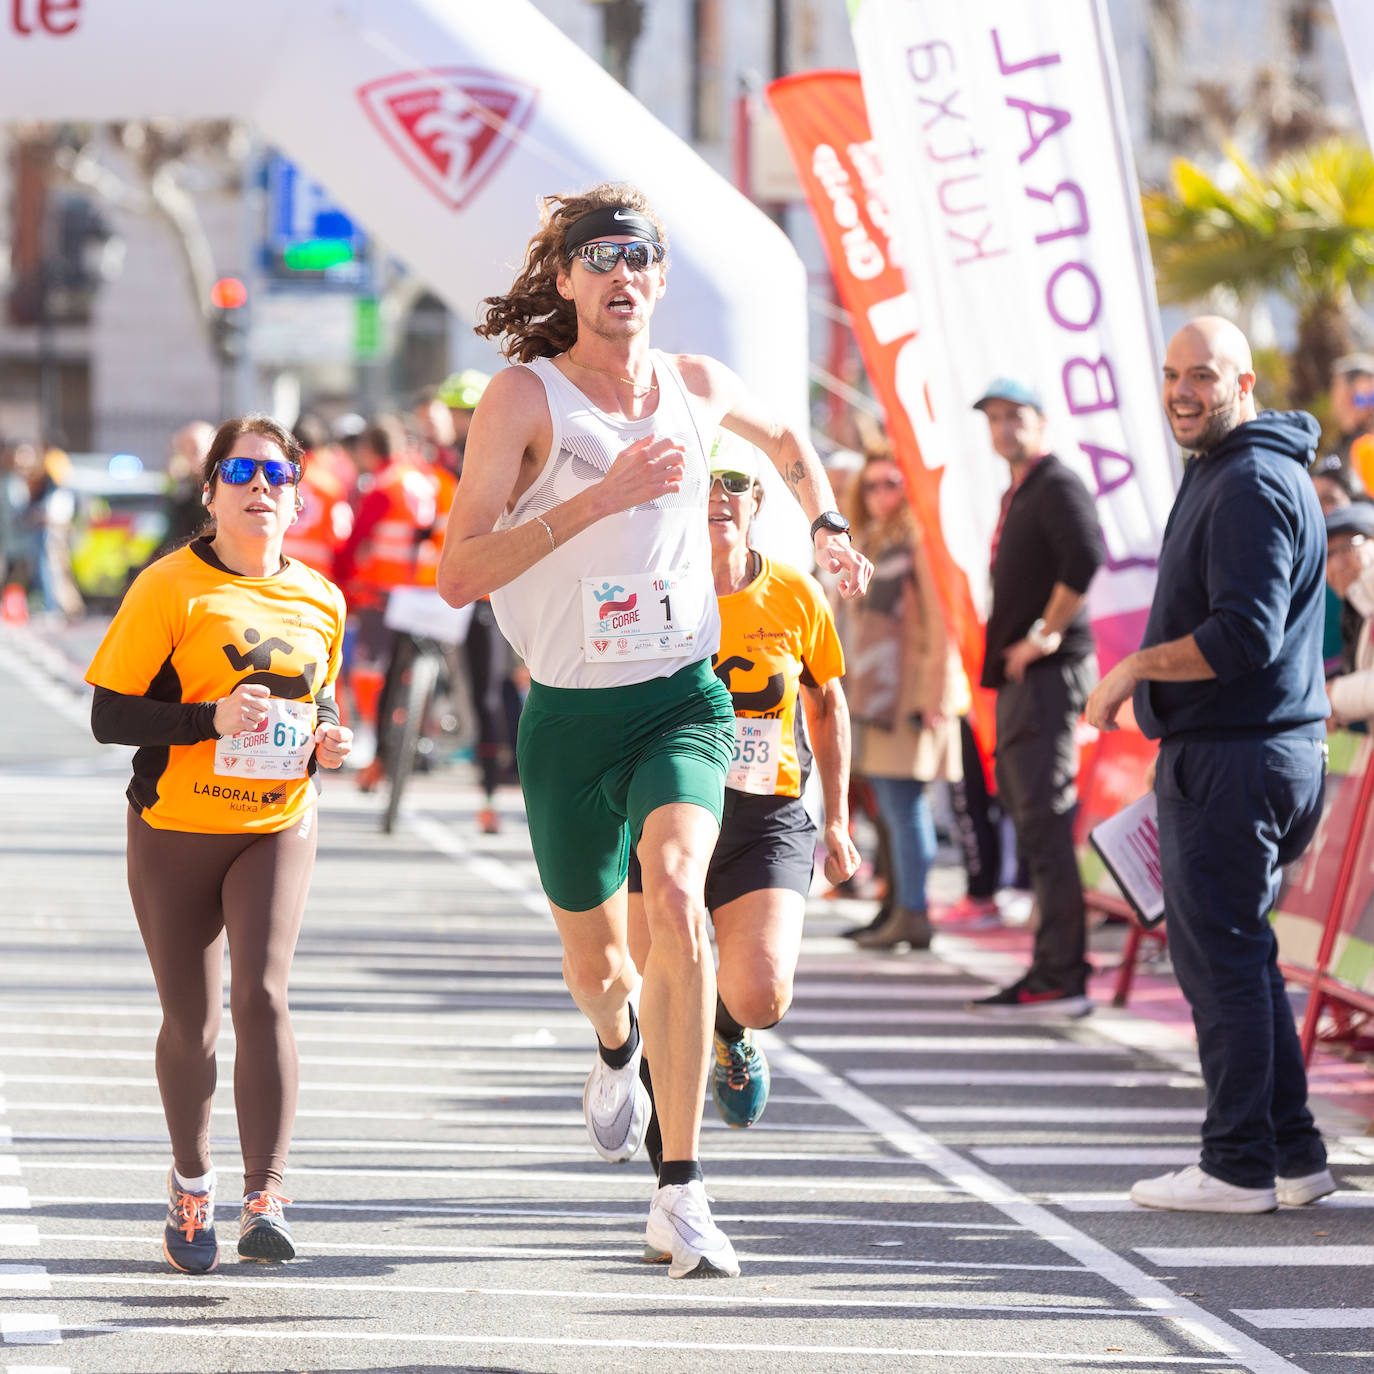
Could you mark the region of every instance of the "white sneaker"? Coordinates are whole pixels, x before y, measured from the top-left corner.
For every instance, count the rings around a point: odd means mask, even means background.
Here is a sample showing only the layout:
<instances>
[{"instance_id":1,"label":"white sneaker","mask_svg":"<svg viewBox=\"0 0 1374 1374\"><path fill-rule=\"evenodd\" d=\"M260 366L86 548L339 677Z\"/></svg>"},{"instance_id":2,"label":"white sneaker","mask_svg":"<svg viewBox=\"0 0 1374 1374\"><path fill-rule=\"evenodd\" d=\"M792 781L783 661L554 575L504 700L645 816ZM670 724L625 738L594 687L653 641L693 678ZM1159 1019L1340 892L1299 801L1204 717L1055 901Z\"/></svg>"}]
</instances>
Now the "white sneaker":
<instances>
[{"instance_id":1,"label":"white sneaker","mask_svg":"<svg viewBox=\"0 0 1374 1374\"><path fill-rule=\"evenodd\" d=\"M1276 1181L1276 1193L1278 1203L1285 1206L1302 1206L1335 1192L1337 1185L1329 1169L1324 1168L1312 1174L1294 1177L1279 1177Z\"/></svg>"},{"instance_id":2,"label":"white sneaker","mask_svg":"<svg viewBox=\"0 0 1374 1374\"><path fill-rule=\"evenodd\" d=\"M740 1268L731 1244L712 1219L703 1183L695 1180L687 1184L659 1187L653 1198L646 1228L644 1258L652 1263L670 1259L669 1278L700 1277L738 1277Z\"/></svg>"},{"instance_id":3,"label":"white sneaker","mask_svg":"<svg viewBox=\"0 0 1374 1374\"><path fill-rule=\"evenodd\" d=\"M1278 1205L1275 1188L1248 1188L1229 1184L1203 1171L1199 1165L1192 1165L1180 1171L1135 1183L1130 1192L1130 1199L1139 1205L1156 1209L1224 1213L1261 1213L1274 1211Z\"/></svg>"},{"instance_id":4,"label":"white sneaker","mask_svg":"<svg viewBox=\"0 0 1374 1374\"><path fill-rule=\"evenodd\" d=\"M643 1146L652 1110L652 1102L639 1077L642 1043L625 1066L618 1069L606 1064L598 1053L584 1087L583 1101L584 1117L590 1139L597 1153L608 1162L621 1163L629 1161Z\"/></svg>"}]
</instances>

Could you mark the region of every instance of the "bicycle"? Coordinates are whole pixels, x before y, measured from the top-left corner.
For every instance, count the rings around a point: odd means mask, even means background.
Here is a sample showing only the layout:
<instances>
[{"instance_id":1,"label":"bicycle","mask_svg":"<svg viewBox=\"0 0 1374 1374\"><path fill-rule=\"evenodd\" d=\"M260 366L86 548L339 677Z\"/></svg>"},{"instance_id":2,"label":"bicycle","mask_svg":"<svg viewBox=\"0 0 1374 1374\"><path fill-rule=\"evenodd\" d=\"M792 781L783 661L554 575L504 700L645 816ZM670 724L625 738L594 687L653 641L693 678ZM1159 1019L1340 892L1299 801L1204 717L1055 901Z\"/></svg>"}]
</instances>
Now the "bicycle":
<instances>
[{"instance_id":1,"label":"bicycle","mask_svg":"<svg viewBox=\"0 0 1374 1374\"><path fill-rule=\"evenodd\" d=\"M396 701L386 703L381 717L387 738L378 740L379 753L388 760L388 794L382 817L383 833L392 834L399 814L402 798L420 756L425 727L442 683L454 681L449 655L465 639L473 607L452 608L430 587L397 587L390 593L384 623L398 633L393 662L399 665L399 673L388 675L396 691Z\"/></svg>"}]
</instances>

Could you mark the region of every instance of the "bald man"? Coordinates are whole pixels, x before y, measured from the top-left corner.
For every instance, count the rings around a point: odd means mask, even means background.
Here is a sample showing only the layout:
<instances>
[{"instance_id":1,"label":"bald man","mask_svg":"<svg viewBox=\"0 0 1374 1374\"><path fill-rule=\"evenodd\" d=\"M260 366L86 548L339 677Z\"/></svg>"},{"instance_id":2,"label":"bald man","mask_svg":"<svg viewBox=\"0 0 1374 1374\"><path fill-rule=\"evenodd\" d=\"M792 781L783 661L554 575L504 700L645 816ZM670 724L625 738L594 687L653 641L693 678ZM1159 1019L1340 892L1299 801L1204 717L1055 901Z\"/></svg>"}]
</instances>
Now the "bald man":
<instances>
[{"instance_id":1,"label":"bald man","mask_svg":"<svg viewBox=\"0 0 1374 1374\"><path fill-rule=\"evenodd\" d=\"M1130 1197L1144 1207L1207 1212L1263 1212L1313 1201L1336 1188L1307 1101L1305 1066L1268 919L1283 866L1301 856L1316 829L1322 809L1327 703L1322 670L1324 524L1307 468L1319 436L1317 421L1304 412L1256 412L1255 377L1247 340L1228 320L1202 316L1171 339L1163 371L1163 402L1174 437L1191 455L1163 539L1155 593L1141 649L1120 662L1091 693L1084 713L1090 724L1109 730L1128 697L1143 733L1161 741L1155 781L1170 950L1178 981L1192 1008L1207 1099L1200 1164L1134 1185Z\"/></svg>"}]
</instances>

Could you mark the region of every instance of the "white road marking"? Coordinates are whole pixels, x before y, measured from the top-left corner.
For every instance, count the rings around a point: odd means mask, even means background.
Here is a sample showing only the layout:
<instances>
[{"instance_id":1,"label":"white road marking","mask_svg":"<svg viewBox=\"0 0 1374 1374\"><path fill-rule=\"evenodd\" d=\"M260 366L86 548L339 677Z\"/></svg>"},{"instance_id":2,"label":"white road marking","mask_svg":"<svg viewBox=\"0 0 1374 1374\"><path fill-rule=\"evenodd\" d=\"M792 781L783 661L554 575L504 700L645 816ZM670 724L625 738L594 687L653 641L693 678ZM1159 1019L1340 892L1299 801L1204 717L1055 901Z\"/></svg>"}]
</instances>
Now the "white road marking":
<instances>
[{"instance_id":1,"label":"white road marking","mask_svg":"<svg viewBox=\"0 0 1374 1374\"><path fill-rule=\"evenodd\" d=\"M1088 1044L1046 1036L1024 1035L1001 1035L992 1032L981 1036L825 1035L788 1036L789 1042L804 1052L830 1052L975 1053L993 1055L1005 1053L1117 1055L1123 1052L1119 1046Z\"/></svg>"},{"instance_id":2,"label":"white road marking","mask_svg":"<svg viewBox=\"0 0 1374 1374\"><path fill-rule=\"evenodd\" d=\"M1200 1078L1173 1071L1100 1070L1070 1071L947 1069L903 1069L857 1069L846 1075L852 1083L867 1086L953 1086L1112 1087L1124 1088L1159 1087L1200 1089L1204 1086Z\"/></svg>"},{"instance_id":3,"label":"white road marking","mask_svg":"<svg viewBox=\"0 0 1374 1374\"><path fill-rule=\"evenodd\" d=\"M1138 1247L1136 1253L1157 1266L1173 1268L1326 1267L1366 1267L1374 1265L1374 1246L1295 1246L1181 1247Z\"/></svg>"},{"instance_id":4,"label":"white road marking","mask_svg":"<svg viewBox=\"0 0 1374 1374\"><path fill-rule=\"evenodd\" d=\"M775 1033L766 1037L769 1056L787 1064L794 1077L834 1105L850 1113L894 1147L973 1196L983 1200L1071 1256L1086 1269L1135 1300L1177 1313L1181 1327L1254 1374L1302 1374L1300 1369L1249 1336L1189 1300L1177 1296L1162 1283L1094 1239L1066 1224L1063 1218L1034 1203L828 1070L786 1045ZM1037 1351L1033 1357L1047 1366L1053 1357Z\"/></svg>"},{"instance_id":5,"label":"white road marking","mask_svg":"<svg viewBox=\"0 0 1374 1374\"><path fill-rule=\"evenodd\" d=\"M1104 1193L1051 1193L1046 1195L1046 1205L1056 1206L1071 1212L1147 1212L1153 1210L1140 1207L1131 1202L1126 1192ZM1331 1194L1305 1207L1308 1215L1315 1215L1328 1208L1374 1208L1374 1194L1350 1191Z\"/></svg>"},{"instance_id":6,"label":"white road marking","mask_svg":"<svg viewBox=\"0 0 1374 1374\"><path fill-rule=\"evenodd\" d=\"M1023 1303L990 1303L978 1298L882 1299L833 1298L822 1294L794 1297L741 1293L717 1284L704 1294L698 1285L660 1285L635 1291L596 1290L596 1300L603 1302L751 1307L791 1307L848 1310L959 1311L1015 1313L1031 1317L1087 1315L1097 1317L1160 1318L1168 1314L1145 1308L1095 1306L1029 1299ZM299 1292L315 1295L338 1293L400 1293L421 1295L565 1298L584 1303L588 1296L586 1288L569 1290L461 1285L457 1286L353 1282L275 1277L259 1279L230 1278L221 1268L209 1282L215 1287ZM54 1276L54 1282L80 1287L171 1286L185 1292L186 1280L175 1275L150 1275L113 1271L107 1274L65 1274Z\"/></svg>"},{"instance_id":7,"label":"white road marking","mask_svg":"<svg viewBox=\"0 0 1374 1374\"><path fill-rule=\"evenodd\" d=\"M1374 1308L1347 1308L1265 1309L1233 1309L1233 1314L1261 1329L1301 1329L1318 1330L1374 1328Z\"/></svg>"},{"instance_id":8,"label":"white road marking","mask_svg":"<svg viewBox=\"0 0 1374 1374\"><path fill-rule=\"evenodd\" d=\"M960 1191L941 1181L885 1179L790 1174L781 1176L753 1175L731 1176L712 1170L709 1180L710 1192L736 1187L748 1190L806 1191L811 1195L852 1192L901 1193L943 1196ZM533 1180L527 1171L477 1165L464 1169L402 1169L291 1165L290 1176L383 1180L404 1183L414 1180L434 1180L466 1185L474 1181L528 1184ZM534 1181L540 1185L565 1183L632 1192L646 1197L650 1175L636 1171L610 1172L589 1159L586 1172L541 1169ZM166 1176L167 1164L126 1160L80 1160L81 1172L109 1172ZM26 1169L70 1174L71 1160L25 1160ZM6 1240L6 1234L36 1234L31 1226L0 1224L0 1244L34 1244L26 1239ZM873 1162L866 1157L858 1162L866 1165ZM821 1157L828 1162L834 1159L828 1155Z\"/></svg>"},{"instance_id":9,"label":"white road marking","mask_svg":"<svg viewBox=\"0 0 1374 1374\"><path fill-rule=\"evenodd\" d=\"M42 1265L0 1264L0 1291L51 1291L51 1281L46 1269Z\"/></svg>"},{"instance_id":10,"label":"white road marking","mask_svg":"<svg viewBox=\"0 0 1374 1374\"><path fill-rule=\"evenodd\" d=\"M62 1338L57 1314L0 1311L0 1336L6 1344L41 1345L61 1343Z\"/></svg>"},{"instance_id":11,"label":"white road marking","mask_svg":"<svg viewBox=\"0 0 1374 1374\"><path fill-rule=\"evenodd\" d=\"M1043 1361L1047 1365L1218 1365L1216 1357L1153 1354L1141 1355L1083 1353L1075 1351L1035 1352L1031 1358L1025 1350L956 1350L934 1347L893 1347L733 1342L692 1342L651 1339L596 1340L583 1338L515 1336L490 1334L314 1331L283 1332L199 1323L182 1325L72 1325L63 1329L72 1334L164 1335L175 1338L206 1337L226 1343L238 1339L290 1344L304 1341L377 1343L381 1342L473 1346L546 1346L569 1349L673 1351L851 1356L871 1358L990 1361ZM1287 1363L1275 1367L1303 1374Z\"/></svg>"},{"instance_id":12,"label":"white road marking","mask_svg":"<svg viewBox=\"0 0 1374 1374\"><path fill-rule=\"evenodd\" d=\"M843 1255L750 1253L750 1262L761 1265L834 1267L886 1271L890 1269L998 1272L1081 1273L1077 1264L1051 1264L971 1261L959 1259L935 1260L896 1258L886 1251L880 1255L852 1256ZM543 1259L626 1260L627 1247L520 1245L438 1245L429 1243L369 1242L368 1253L379 1255L426 1255L519 1260ZM43 1232L39 1234L42 1242L82 1244L143 1250L163 1244L160 1236ZM337 1250L354 1257L359 1248L356 1240L334 1242L315 1240L300 1245L300 1255ZM637 1223L629 1229L639 1230Z\"/></svg>"},{"instance_id":13,"label":"white road marking","mask_svg":"<svg viewBox=\"0 0 1374 1374\"><path fill-rule=\"evenodd\" d=\"M643 1205L617 1211L568 1208L557 1209L543 1206L433 1204L422 1206L408 1203L298 1202L292 1203L293 1212L310 1211L325 1213L378 1213L386 1215L401 1215L527 1218L533 1220L574 1220L587 1225L637 1225L645 1218ZM797 1214L732 1212L713 1207L715 1221L754 1226L797 1225L809 1228L848 1227L880 1233L910 1230L1017 1233L1023 1230L1018 1225L997 1223L893 1220L885 1216L838 1217ZM110 1200L108 1195L83 1197L64 1194L34 1196L35 1204L106 1205Z\"/></svg>"},{"instance_id":14,"label":"white road marking","mask_svg":"<svg viewBox=\"0 0 1374 1374\"><path fill-rule=\"evenodd\" d=\"M1026 1166L1046 1164L1089 1167L1097 1166L1195 1164L1198 1158L1198 1146L1194 1144L1181 1146L1142 1145L1087 1145L1083 1146L1027 1145L994 1146L975 1148L971 1152L986 1163L1013 1166ZM1335 1164L1358 1164L1366 1161L1361 1153L1350 1149L1328 1150L1328 1161Z\"/></svg>"},{"instance_id":15,"label":"white road marking","mask_svg":"<svg viewBox=\"0 0 1374 1374\"><path fill-rule=\"evenodd\" d=\"M1074 1124L1181 1123L1201 1125L1203 1110L1190 1108L1133 1108L1052 1106L1046 1107L1008 1106L986 1107L956 1106L911 1106L903 1109L906 1115L919 1122L991 1122L1005 1125L1031 1123Z\"/></svg>"}]
</instances>

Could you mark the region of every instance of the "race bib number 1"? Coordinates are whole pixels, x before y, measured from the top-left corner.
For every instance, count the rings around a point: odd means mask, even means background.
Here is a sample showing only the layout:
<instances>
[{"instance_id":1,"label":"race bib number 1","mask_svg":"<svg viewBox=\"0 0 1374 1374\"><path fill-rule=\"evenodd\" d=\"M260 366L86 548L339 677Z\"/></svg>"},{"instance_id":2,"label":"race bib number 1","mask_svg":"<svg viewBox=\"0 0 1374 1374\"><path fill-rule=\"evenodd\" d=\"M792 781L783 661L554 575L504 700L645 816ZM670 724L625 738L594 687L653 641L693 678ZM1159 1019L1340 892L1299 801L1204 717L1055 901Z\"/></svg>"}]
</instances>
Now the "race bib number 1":
<instances>
[{"instance_id":1,"label":"race bib number 1","mask_svg":"<svg viewBox=\"0 0 1374 1374\"><path fill-rule=\"evenodd\" d=\"M734 753L726 779L726 786L738 791L759 795L773 795L776 791L781 741L781 720L776 718L747 718L736 716L735 721Z\"/></svg>"},{"instance_id":2,"label":"race bib number 1","mask_svg":"<svg viewBox=\"0 0 1374 1374\"><path fill-rule=\"evenodd\" d=\"M618 662L679 656L694 648L696 627L700 622L700 579L673 574L634 574L582 578L582 607L585 662Z\"/></svg>"},{"instance_id":3,"label":"race bib number 1","mask_svg":"<svg viewBox=\"0 0 1374 1374\"><path fill-rule=\"evenodd\" d=\"M297 778L306 776L308 761L314 747L313 733L315 717L315 704L272 697L268 701L268 718L259 730L241 732L216 741L214 772L221 776L268 778Z\"/></svg>"}]
</instances>

